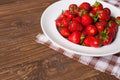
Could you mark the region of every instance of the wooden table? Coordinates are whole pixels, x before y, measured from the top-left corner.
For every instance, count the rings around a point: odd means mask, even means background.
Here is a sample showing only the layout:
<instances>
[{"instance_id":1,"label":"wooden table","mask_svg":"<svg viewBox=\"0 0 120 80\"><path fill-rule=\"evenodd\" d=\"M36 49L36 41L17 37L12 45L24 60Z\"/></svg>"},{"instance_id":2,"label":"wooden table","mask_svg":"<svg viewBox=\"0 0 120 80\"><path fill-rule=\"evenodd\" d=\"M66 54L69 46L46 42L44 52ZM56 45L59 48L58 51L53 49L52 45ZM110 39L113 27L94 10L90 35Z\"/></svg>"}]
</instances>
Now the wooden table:
<instances>
[{"instance_id":1,"label":"wooden table","mask_svg":"<svg viewBox=\"0 0 120 80\"><path fill-rule=\"evenodd\" d=\"M111 76L107 74L100 72L82 64L63 55L51 49L46 46L39 44L35 42L35 38L38 33L42 32L40 25L40 19L41 15L46 8L52 3L58 1L56 0L0 0L0 80L118 80L113 76Z\"/></svg>"}]
</instances>

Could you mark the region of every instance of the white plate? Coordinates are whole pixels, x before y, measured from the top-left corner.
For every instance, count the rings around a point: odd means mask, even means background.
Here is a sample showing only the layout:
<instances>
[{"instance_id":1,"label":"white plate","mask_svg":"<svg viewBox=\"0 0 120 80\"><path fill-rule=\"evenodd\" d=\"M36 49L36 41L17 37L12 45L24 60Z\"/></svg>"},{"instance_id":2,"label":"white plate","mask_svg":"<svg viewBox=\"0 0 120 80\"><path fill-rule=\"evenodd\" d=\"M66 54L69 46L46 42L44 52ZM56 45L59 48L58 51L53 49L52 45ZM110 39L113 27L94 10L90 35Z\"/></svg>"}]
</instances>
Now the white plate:
<instances>
[{"instance_id":1,"label":"white plate","mask_svg":"<svg viewBox=\"0 0 120 80\"><path fill-rule=\"evenodd\" d=\"M95 3L96 0L61 0L63 1L59 1L54 3L47 8L43 13L41 17L41 26L44 33L50 41L51 41L56 45L61 48L70 52L82 55L89 56L105 56L114 54L118 52L120 52L120 28L119 28L116 39L115 39L113 43L107 46L102 46L104 47L97 48L82 46L75 44L67 40L60 35L56 28L55 21L58 16L62 13L62 9L63 10L69 9L68 8L69 5L74 3L75 4L79 5L83 2L89 2L92 6L94 2ZM113 17L114 15L115 17L120 15L120 9L119 9L115 7L110 4L100 1L103 5L105 7L109 7L111 9Z\"/></svg>"}]
</instances>

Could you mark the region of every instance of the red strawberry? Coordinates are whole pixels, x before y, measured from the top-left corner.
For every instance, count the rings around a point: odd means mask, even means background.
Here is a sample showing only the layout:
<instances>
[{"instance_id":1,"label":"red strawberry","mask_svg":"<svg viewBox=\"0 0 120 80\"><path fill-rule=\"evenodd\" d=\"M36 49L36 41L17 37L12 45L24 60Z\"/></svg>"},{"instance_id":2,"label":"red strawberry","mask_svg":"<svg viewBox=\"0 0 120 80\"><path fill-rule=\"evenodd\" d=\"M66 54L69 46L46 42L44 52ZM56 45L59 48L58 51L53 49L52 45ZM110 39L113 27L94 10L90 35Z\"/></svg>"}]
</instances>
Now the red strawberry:
<instances>
[{"instance_id":1,"label":"red strawberry","mask_svg":"<svg viewBox=\"0 0 120 80\"><path fill-rule=\"evenodd\" d=\"M68 27L70 22L70 19L68 18L63 18L61 22L61 25L64 27Z\"/></svg>"},{"instance_id":2,"label":"red strawberry","mask_svg":"<svg viewBox=\"0 0 120 80\"><path fill-rule=\"evenodd\" d=\"M60 33L63 37L67 37L70 36L71 33L70 32L68 29L69 28L64 27L62 28L61 28L59 32L60 32Z\"/></svg>"},{"instance_id":3,"label":"red strawberry","mask_svg":"<svg viewBox=\"0 0 120 80\"><path fill-rule=\"evenodd\" d=\"M93 47L100 47L101 46L100 39L98 38L92 37L94 38L90 38L92 39L90 43L90 46Z\"/></svg>"},{"instance_id":4,"label":"red strawberry","mask_svg":"<svg viewBox=\"0 0 120 80\"><path fill-rule=\"evenodd\" d=\"M80 44L81 40L82 39L80 39L82 34L80 33L82 32L76 31L72 33L68 38L68 40L76 44Z\"/></svg>"},{"instance_id":5,"label":"red strawberry","mask_svg":"<svg viewBox=\"0 0 120 80\"><path fill-rule=\"evenodd\" d=\"M80 23L81 23L81 19L78 15L78 17L72 18L72 21L76 21Z\"/></svg>"},{"instance_id":6,"label":"red strawberry","mask_svg":"<svg viewBox=\"0 0 120 80\"><path fill-rule=\"evenodd\" d=\"M101 10L96 13L98 13L98 17L100 21L108 21L110 19L110 15L104 10Z\"/></svg>"},{"instance_id":7,"label":"red strawberry","mask_svg":"<svg viewBox=\"0 0 120 80\"><path fill-rule=\"evenodd\" d=\"M108 26L105 30L100 33L100 37L102 41L103 46L104 45L107 45L111 43L114 39L116 34L116 29L115 28L117 27L115 23L112 21L110 21Z\"/></svg>"},{"instance_id":8,"label":"red strawberry","mask_svg":"<svg viewBox=\"0 0 120 80\"><path fill-rule=\"evenodd\" d=\"M69 6L69 10L71 13L76 15L77 14L79 9L77 5L75 4L70 4Z\"/></svg>"},{"instance_id":9,"label":"red strawberry","mask_svg":"<svg viewBox=\"0 0 120 80\"><path fill-rule=\"evenodd\" d=\"M107 45L111 43L113 41L113 37L109 35L107 36L105 36L107 37L103 39L102 43L103 45Z\"/></svg>"},{"instance_id":10,"label":"red strawberry","mask_svg":"<svg viewBox=\"0 0 120 80\"><path fill-rule=\"evenodd\" d=\"M92 11L96 12L103 9L103 6L100 2L96 1L92 7Z\"/></svg>"},{"instance_id":11,"label":"red strawberry","mask_svg":"<svg viewBox=\"0 0 120 80\"><path fill-rule=\"evenodd\" d=\"M83 27L78 21L72 21L72 22L69 27L69 29L71 32L78 31L82 31Z\"/></svg>"},{"instance_id":12,"label":"red strawberry","mask_svg":"<svg viewBox=\"0 0 120 80\"><path fill-rule=\"evenodd\" d=\"M105 21L99 21L101 22L96 22L96 24L95 24L99 32L105 31L104 30L106 26L107 28L107 22Z\"/></svg>"},{"instance_id":13,"label":"red strawberry","mask_svg":"<svg viewBox=\"0 0 120 80\"><path fill-rule=\"evenodd\" d=\"M68 10L66 10L63 14L69 18L71 19L75 17L75 14L73 14Z\"/></svg>"},{"instance_id":14,"label":"red strawberry","mask_svg":"<svg viewBox=\"0 0 120 80\"><path fill-rule=\"evenodd\" d=\"M109 21L108 25L109 23L108 28L109 26L108 30L110 29L112 31L116 33L118 29L118 26L116 22L114 21ZM109 32L110 32L111 31L109 31Z\"/></svg>"},{"instance_id":15,"label":"red strawberry","mask_svg":"<svg viewBox=\"0 0 120 80\"><path fill-rule=\"evenodd\" d=\"M96 38L92 36L88 36L84 39L83 44L83 45L87 46L96 47L100 47L101 46L100 39L98 38Z\"/></svg>"},{"instance_id":16,"label":"red strawberry","mask_svg":"<svg viewBox=\"0 0 120 80\"><path fill-rule=\"evenodd\" d=\"M67 18L67 16L62 13L58 18L60 19Z\"/></svg>"},{"instance_id":17,"label":"red strawberry","mask_svg":"<svg viewBox=\"0 0 120 80\"><path fill-rule=\"evenodd\" d=\"M83 45L86 46L90 46L90 43L93 37L92 36L89 36L85 37L85 38L83 42Z\"/></svg>"},{"instance_id":18,"label":"red strawberry","mask_svg":"<svg viewBox=\"0 0 120 80\"><path fill-rule=\"evenodd\" d=\"M79 18L80 17L88 13L87 10L83 9L79 9L78 14Z\"/></svg>"},{"instance_id":19,"label":"red strawberry","mask_svg":"<svg viewBox=\"0 0 120 80\"><path fill-rule=\"evenodd\" d=\"M97 30L96 26L92 25L88 25L86 28L86 31L88 35L92 36L96 35L98 31Z\"/></svg>"},{"instance_id":20,"label":"red strawberry","mask_svg":"<svg viewBox=\"0 0 120 80\"><path fill-rule=\"evenodd\" d=\"M109 14L107 15L111 15L111 10L109 8L105 7L104 10Z\"/></svg>"},{"instance_id":21,"label":"red strawberry","mask_svg":"<svg viewBox=\"0 0 120 80\"><path fill-rule=\"evenodd\" d=\"M118 30L118 26L117 26L116 22L112 21L109 21L109 24L107 29L106 30L106 31L108 34L112 39L112 41L115 37Z\"/></svg>"},{"instance_id":22,"label":"red strawberry","mask_svg":"<svg viewBox=\"0 0 120 80\"><path fill-rule=\"evenodd\" d=\"M85 9L89 12L91 8L91 6L88 2L84 2L78 7L81 9Z\"/></svg>"},{"instance_id":23,"label":"red strawberry","mask_svg":"<svg viewBox=\"0 0 120 80\"><path fill-rule=\"evenodd\" d=\"M86 26L92 24L93 20L89 15L90 14L86 14L82 16L81 21L84 26Z\"/></svg>"},{"instance_id":24,"label":"red strawberry","mask_svg":"<svg viewBox=\"0 0 120 80\"><path fill-rule=\"evenodd\" d=\"M55 20L56 25L57 27L61 27L62 25L62 19L59 19L59 18Z\"/></svg>"}]
</instances>

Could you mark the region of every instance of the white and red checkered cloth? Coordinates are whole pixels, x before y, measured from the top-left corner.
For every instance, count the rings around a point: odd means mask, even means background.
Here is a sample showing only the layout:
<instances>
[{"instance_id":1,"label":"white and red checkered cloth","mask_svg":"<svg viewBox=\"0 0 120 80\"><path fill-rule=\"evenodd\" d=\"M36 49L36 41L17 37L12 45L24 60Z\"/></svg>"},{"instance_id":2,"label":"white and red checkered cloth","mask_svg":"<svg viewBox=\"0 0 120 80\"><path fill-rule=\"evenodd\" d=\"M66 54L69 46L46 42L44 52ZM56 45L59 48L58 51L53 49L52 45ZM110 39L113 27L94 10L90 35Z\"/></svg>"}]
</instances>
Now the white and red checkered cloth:
<instances>
[{"instance_id":1,"label":"white and red checkered cloth","mask_svg":"<svg viewBox=\"0 0 120 80\"><path fill-rule=\"evenodd\" d=\"M53 43L42 33L43 34L38 34L37 36L37 40L35 40L39 43L46 45L56 51L57 51L70 58L72 58L85 65L87 65L93 68L102 72L109 73L107 74L113 75L117 78L120 79L120 53L114 54L116 55L111 55L102 57L98 57L84 56L68 52L69 51L65 51L65 50L58 47ZM109 3L115 5L115 6L120 8L120 0L104 0L104 1Z\"/></svg>"}]
</instances>

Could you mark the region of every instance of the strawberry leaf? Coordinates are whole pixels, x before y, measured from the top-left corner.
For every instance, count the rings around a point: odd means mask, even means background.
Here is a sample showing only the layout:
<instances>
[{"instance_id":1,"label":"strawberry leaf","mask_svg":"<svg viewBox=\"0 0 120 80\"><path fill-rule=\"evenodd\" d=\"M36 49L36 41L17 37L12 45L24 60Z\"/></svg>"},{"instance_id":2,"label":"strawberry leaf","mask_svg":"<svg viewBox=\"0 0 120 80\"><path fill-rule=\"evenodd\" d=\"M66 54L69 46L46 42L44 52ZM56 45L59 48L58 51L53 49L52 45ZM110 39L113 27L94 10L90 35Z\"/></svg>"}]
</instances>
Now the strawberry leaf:
<instances>
[{"instance_id":1,"label":"strawberry leaf","mask_svg":"<svg viewBox=\"0 0 120 80\"><path fill-rule=\"evenodd\" d=\"M81 11L80 9L79 15L82 16L87 13L88 13L87 10L83 9Z\"/></svg>"},{"instance_id":2,"label":"strawberry leaf","mask_svg":"<svg viewBox=\"0 0 120 80\"><path fill-rule=\"evenodd\" d=\"M100 2L96 1L93 6L98 7L100 4Z\"/></svg>"},{"instance_id":3,"label":"strawberry leaf","mask_svg":"<svg viewBox=\"0 0 120 80\"><path fill-rule=\"evenodd\" d=\"M115 23L116 22L119 26L120 24L120 20L116 19Z\"/></svg>"}]
</instances>

